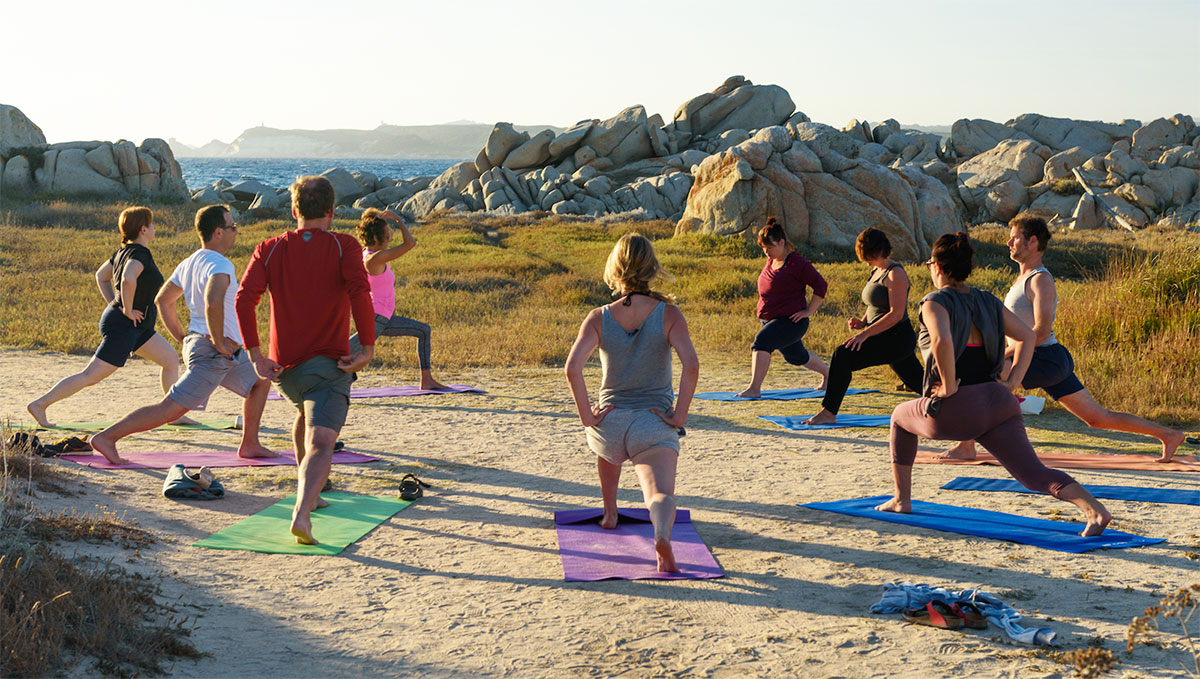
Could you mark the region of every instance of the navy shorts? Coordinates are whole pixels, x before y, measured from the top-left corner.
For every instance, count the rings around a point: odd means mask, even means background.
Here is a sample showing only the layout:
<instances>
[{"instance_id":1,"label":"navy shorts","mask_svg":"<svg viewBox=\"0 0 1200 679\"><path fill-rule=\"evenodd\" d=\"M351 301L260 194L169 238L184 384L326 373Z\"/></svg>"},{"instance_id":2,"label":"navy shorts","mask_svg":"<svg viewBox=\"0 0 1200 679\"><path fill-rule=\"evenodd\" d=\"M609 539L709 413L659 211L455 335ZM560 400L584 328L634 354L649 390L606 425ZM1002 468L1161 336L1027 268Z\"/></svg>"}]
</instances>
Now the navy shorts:
<instances>
[{"instance_id":1,"label":"navy shorts","mask_svg":"<svg viewBox=\"0 0 1200 679\"><path fill-rule=\"evenodd\" d=\"M777 350L789 364L800 366L805 365L809 360L809 353L801 341L809 326L809 318L804 318L798 323L785 316L761 322L762 327L756 336L751 348L755 351L764 351L769 353Z\"/></svg>"},{"instance_id":2,"label":"navy shorts","mask_svg":"<svg viewBox=\"0 0 1200 679\"><path fill-rule=\"evenodd\" d=\"M130 356L156 334L152 323L147 328L144 320L137 326L117 308L109 306L100 317L99 328L103 340L94 355L101 360L117 367L123 367Z\"/></svg>"},{"instance_id":3,"label":"navy shorts","mask_svg":"<svg viewBox=\"0 0 1200 679\"><path fill-rule=\"evenodd\" d=\"M1055 401L1084 389L1083 385L1074 373L1073 359L1068 350L1061 344L1057 343L1046 346L1036 347L1029 367L1022 381L1022 386L1026 389L1042 389Z\"/></svg>"}]
</instances>

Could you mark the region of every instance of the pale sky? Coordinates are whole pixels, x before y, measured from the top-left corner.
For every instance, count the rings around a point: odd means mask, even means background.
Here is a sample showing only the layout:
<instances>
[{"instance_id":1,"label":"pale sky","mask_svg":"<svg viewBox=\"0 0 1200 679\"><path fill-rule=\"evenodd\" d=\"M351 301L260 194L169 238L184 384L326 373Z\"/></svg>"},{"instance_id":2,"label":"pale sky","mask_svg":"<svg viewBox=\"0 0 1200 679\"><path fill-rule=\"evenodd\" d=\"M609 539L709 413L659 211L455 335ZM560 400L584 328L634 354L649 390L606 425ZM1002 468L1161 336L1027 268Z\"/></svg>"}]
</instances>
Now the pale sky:
<instances>
[{"instance_id":1,"label":"pale sky","mask_svg":"<svg viewBox=\"0 0 1200 679\"><path fill-rule=\"evenodd\" d=\"M372 129L380 124L433 124L465 119L565 126L584 118L608 118L629 105L642 104L669 122L678 105L736 75L786 88L797 106L814 120L841 127L851 118L946 126L961 117L1005 121L1022 113L1114 121L1132 117L1144 122L1179 112L1200 116L1200 0L1094 0L720 1L660 2L612 0L596 3L460 0L318 2L311 0L221 2L0 0L4 55L0 69L0 103L15 105L43 129L49 141L175 138L196 146L215 138L229 143L247 127Z\"/></svg>"}]
</instances>

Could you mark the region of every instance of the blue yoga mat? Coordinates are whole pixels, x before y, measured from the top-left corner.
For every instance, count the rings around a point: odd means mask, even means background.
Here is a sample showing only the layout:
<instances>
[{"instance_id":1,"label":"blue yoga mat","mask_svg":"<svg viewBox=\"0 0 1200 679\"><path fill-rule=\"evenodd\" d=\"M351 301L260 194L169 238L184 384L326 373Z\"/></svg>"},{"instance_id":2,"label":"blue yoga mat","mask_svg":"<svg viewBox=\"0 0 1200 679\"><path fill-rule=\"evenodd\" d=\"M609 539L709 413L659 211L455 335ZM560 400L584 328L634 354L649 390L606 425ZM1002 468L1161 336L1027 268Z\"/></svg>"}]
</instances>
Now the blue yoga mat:
<instances>
[{"instance_id":1,"label":"blue yoga mat","mask_svg":"<svg viewBox=\"0 0 1200 679\"><path fill-rule=\"evenodd\" d=\"M1200 490L1104 485L1085 485L1085 489L1096 498L1139 501L1143 502L1200 505ZM972 477L958 477L941 487L942 489L953 490L1001 491L1036 494L1015 480Z\"/></svg>"},{"instance_id":2,"label":"blue yoga mat","mask_svg":"<svg viewBox=\"0 0 1200 679\"><path fill-rule=\"evenodd\" d=\"M1104 548L1127 548L1162 543L1164 539L1143 537L1109 529L1099 536L1083 537L1077 534L1084 528L1082 524L1025 517L987 510L951 506L913 500L911 514L876 511L874 507L890 499L890 495L829 502L802 504L798 506L949 532L1011 541L1064 552L1079 553Z\"/></svg>"},{"instance_id":3,"label":"blue yoga mat","mask_svg":"<svg viewBox=\"0 0 1200 679\"><path fill-rule=\"evenodd\" d=\"M737 396L738 392L729 391L725 392L703 392L694 394L694 398L698 399L718 401L743 401L776 400L819 399L824 397L826 391L817 389L801 388L773 390L763 390L759 398L750 398ZM878 389L865 389L849 388L845 395L853 395L878 392Z\"/></svg>"},{"instance_id":4,"label":"blue yoga mat","mask_svg":"<svg viewBox=\"0 0 1200 679\"><path fill-rule=\"evenodd\" d=\"M890 415L837 414L837 423L816 425L807 425L802 423L812 415L800 416L760 416L760 418L769 421L787 429L795 431L861 427L886 427L890 425Z\"/></svg>"}]
</instances>

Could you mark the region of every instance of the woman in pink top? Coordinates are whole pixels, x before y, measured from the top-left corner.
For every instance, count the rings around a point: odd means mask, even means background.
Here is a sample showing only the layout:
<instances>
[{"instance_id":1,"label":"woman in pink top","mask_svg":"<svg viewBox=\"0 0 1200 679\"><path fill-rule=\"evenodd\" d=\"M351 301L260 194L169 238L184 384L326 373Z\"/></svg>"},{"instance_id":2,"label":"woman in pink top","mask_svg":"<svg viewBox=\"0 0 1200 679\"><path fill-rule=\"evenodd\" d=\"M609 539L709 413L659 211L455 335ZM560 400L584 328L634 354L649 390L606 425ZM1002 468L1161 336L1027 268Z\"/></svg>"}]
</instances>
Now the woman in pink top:
<instances>
[{"instance_id":1,"label":"woman in pink top","mask_svg":"<svg viewBox=\"0 0 1200 679\"><path fill-rule=\"evenodd\" d=\"M418 339L418 355L421 369L420 388L428 390L440 390L448 388L434 379L431 373L431 360L430 325L395 314L395 276L388 263L406 253L417 244L403 220L390 210L381 211L371 207L362 214L357 231L358 239L364 244L363 263L368 275L375 314L376 336L412 336ZM402 243L392 247L388 247L393 235L393 229L388 223L389 218L397 224L402 236ZM350 338L351 354L356 353L359 348L357 333Z\"/></svg>"},{"instance_id":2,"label":"woman in pink top","mask_svg":"<svg viewBox=\"0 0 1200 679\"><path fill-rule=\"evenodd\" d=\"M782 226L773 216L758 233L757 242L768 259L758 279L759 300L756 313L762 325L752 345L752 379L748 388L737 395L754 399L761 396L761 386L770 365L772 352L778 350L787 362L812 370L822 376L821 390L825 390L829 372L828 365L804 347L802 339L809 326L809 319L817 310L823 301L827 291L827 283L809 262L797 253L788 239ZM811 298L807 297L807 288L813 289Z\"/></svg>"}]
</instances>

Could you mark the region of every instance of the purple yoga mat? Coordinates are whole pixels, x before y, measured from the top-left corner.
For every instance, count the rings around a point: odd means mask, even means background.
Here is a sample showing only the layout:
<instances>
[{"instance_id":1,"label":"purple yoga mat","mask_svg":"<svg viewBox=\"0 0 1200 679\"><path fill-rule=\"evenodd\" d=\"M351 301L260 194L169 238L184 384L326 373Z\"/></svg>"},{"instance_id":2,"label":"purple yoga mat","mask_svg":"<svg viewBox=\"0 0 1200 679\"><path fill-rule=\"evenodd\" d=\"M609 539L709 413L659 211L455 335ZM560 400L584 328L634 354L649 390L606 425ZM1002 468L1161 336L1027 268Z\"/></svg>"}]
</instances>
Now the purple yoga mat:
<instances>
[{"instance_id":1,"label":"purple yoga mat","mask_svg":"<svg viewBox=\"0 0 1200 679\"><path fill-rule=\"evenodd\" d=\"M162 452L121 452L121 457L131 462L126 465L114 465L97 452L90 455L63 455L62 459L97 469L166 469L179 462L190 468L203 466L222 467L295 465L296 461L293 451L281 451L281 456L276 458L259 458L247 459L238 457L236 451ZM350 464L376 461L381 458L342 450L333 453L332 464Z\"/></svg>"},{"instance_id":2,"label":"purple yoga mat","mask_svg":"<svg viewBox=\"0 0 1200 679\"><path fill-rule=\"evenodd\" d=\"M409 385L400 386L374 387L351 389L349 398L401 397L410 396L440 394L467 393L487 393L480 389L464 385L454 384L456 385L448 385L446 390L428 390ZM267 400L284 400L283 396L275 391L271 391Z\"/></svg>"},{"instance_id":3,"label":"purple yoga mat","mask_svg":"<svg viewBox=\"0 0 1200 679\"><path fill-rule=\"evenodd\" d=\"M554 512L558 543L566 581L595 581L609 579L703 579L723 577L724 573L691 523L689 510L677 510L670 540L680 573L658 572L653 543L653 530L647 509L619 509L619 520L616 529L606 530L598 525L603 513L601 509L580 509Z\"/></svg>"}]
</instances>

